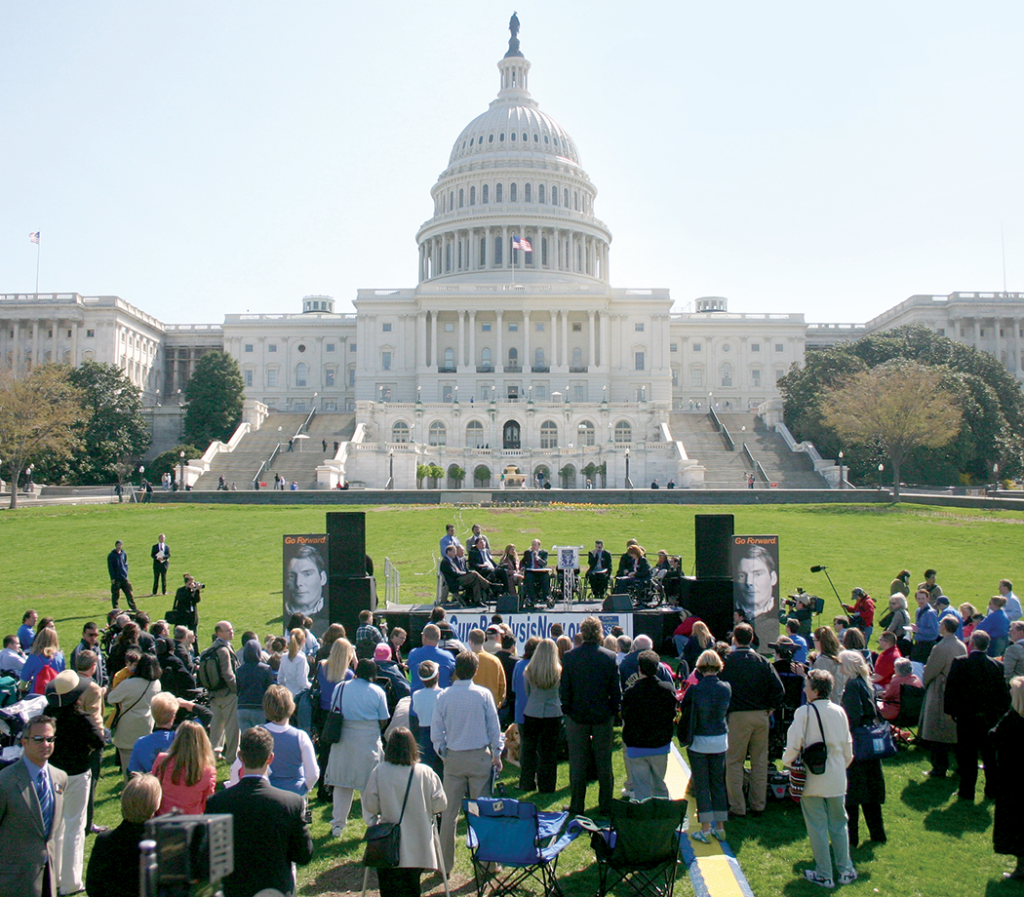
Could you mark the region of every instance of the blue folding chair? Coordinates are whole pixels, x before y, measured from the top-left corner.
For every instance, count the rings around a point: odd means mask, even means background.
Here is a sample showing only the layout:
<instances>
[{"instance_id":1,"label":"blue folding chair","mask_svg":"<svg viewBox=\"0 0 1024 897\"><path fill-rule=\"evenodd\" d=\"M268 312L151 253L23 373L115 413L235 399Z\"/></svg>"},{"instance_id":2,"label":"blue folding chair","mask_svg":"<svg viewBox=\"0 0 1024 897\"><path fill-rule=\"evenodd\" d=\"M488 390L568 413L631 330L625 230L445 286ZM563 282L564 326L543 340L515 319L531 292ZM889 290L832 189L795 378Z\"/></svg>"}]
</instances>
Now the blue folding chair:
<instances>
[{"instance_id":1,"label":"blue folding chair","mask_svg":"<svg viewBox=\"0 0 1024 897\"><path fill-rule=\"evenodd\" d=\"M544 897L561 897L562 891L556 879L556 868L559 855L581 832L579 826L571 826L563 832L570 813L539 812L535 804L504 798L480 798L462 801L468 824L467 845L470 849L478 895L482 897L488 886L492 886L491 895L519 895L521 885L530 880L542 885Z\"/></svg>"}]
</instances>

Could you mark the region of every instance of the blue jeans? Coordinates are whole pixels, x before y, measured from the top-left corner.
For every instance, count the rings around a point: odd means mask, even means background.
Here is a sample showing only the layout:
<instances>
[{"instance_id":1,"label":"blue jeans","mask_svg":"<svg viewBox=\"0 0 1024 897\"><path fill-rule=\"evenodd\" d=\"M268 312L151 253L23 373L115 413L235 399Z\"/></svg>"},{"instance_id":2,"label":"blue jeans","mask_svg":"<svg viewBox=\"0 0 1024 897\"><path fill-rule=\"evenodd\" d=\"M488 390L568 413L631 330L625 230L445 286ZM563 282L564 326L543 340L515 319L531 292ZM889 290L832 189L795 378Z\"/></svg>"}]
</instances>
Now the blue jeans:
<instances>
[{"instance_id":1,"label":"blue jeans","mask_svg":"<svg viewBox=\"0 0 1024 897\"><path fill-rule=\"evenodd\" d=\"M728 815L728 800L725 776L726 752L709 754L695 751L691 748L688 755L692 778L691 783L693 794L697 803L698 819L701 823L709 823L714 824L727 821Z\"/></svg>"},{"instance_id":2,"label":"blue jeans","mask_svg":"<svg viewBox=\"0 0 1024 897\"><path fill-rule=\"evenodd\" d=\"M849 851L849 839L844 796L828 797L808 797L805 793L800 802L815 862L816 871L825 878L833 880L833 864L829 849L829 841L835 857L835 867L840 875L854 870Z\"/></svg>"},{"instance_id":3,"label":"blue jeans","mask_svg":"<svg viewBox=\"0 0 1024 897\"><path fill-rule=\"evenodd\" d=\"M267 721L263 709L254 709L238 708L237 714L239 733L244 732L253 727L264 725Z\"/></svg>"}]
</instances>

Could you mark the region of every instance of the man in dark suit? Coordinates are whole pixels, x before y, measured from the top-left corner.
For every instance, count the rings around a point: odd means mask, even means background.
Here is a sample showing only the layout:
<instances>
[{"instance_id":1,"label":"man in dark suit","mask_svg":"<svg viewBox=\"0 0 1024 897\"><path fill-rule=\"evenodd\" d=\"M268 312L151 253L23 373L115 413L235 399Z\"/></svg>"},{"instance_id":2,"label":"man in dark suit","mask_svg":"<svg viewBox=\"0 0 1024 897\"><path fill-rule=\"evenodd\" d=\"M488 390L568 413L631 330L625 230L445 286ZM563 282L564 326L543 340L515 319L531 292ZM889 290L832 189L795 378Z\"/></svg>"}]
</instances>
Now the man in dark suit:
<instances>
[{"instance_id":1,"label":"man in dark suit","mask_svg":"<svg viewBox=\"0 0 1024 897\"><path fill-rule=\"evenodd\" d=\"M23 758L0 771L0 886L5 894L16 894L20 897L57 897L63 836L63 803L67 777L63 771L51 766L48 761L54 750L56 727L53 717L39 716L24 728L22 735Z\"/></svg>"},{"instance_id":2,"label":"man in dark suit","mask_svg":"<svg viewBox=\"0 0 1024 897\"><path fill-rule=\"evenodd\" d=\"M458 548L453 544L449 544L446 550L446 556L441 560L440 571L448 586L450 595L457 597L462 587L472 587L474 598L474 606L482 606L484 590L489 590L490 582L474 570L467 570L465 560L457 556Z\"/></svg>"},{"instance_id":3,"label":"man in dark suit","mask_svg":"<svg viewBox=\"0 0 1024 897\"><path fill-rule=\"evenodd\" d=\"M158 585L161 585L161 594L166 595L166 576L169 565L170 549L166 542L166 535L161 533L158 538L158 542L152 546L151 551L154 578L153 583L152 594L156 596Z\"/></svg>"},{"instance_id":4,"label":"man in dark suit","mask_svg":"<svg viewBox=\"0 0 1024 897\"><path fill-rule=\"evenodd\" d=\"M242 766L238 784L212 795L207 802L206 812L232 814L234 837L234 872L222 880L226 897L250 897L264 889L273 888L284 894L295 893L291 864L306 865L313 856L313 842L304 818L304 801L300 796L271 786L266 776L273 759L273 736L263 727L253 727L241 735L238 753Z\"/></svg>"},{"instance_id":5,"label":"man in dark suit","mask_svg":"<svg viewBox=\"0 0 1024 897\"><path fill-rule=\"evenodd\" d=\"M523 597L532 605L544 604L548 602L550 593L550 572L547 568L548 553L541 548L541 543L539 539L534 539L529 550L524 552L521 563L521 567L525 577L524 582Z\"/></svg>"},{"instance_id":6,"label":"man in dark suit","mask_svg":"<svg viewBox=\"0 0 1024 897\"><path fill-rule=\"evenodd\" d=\"M596 600L603 600L608 587L611 572L612 558L610 552L604 549L602 540L596 540L595 549L588 554L588 568L586 575L592 594Z\"/></svg>"},{"instance_id":7,"label":"man in dark suit","mask_svg":"<svg viewBox=\"0 0 1024 897\"><path fill-rule=\"evenodd\" d=\"M984 796L992 800L996 797L994 780L995 756L988 734L1010 706L1009 695L1001 665L986 655L990 641L989 633L976 630L971 636L968 656L954 658L948 676L944 699L944 712L955 719L957 736L956 752L960 776L959 799L973 801L978 774L978 755L980 751L986 773Z\"/></svg>"}]
</instances>

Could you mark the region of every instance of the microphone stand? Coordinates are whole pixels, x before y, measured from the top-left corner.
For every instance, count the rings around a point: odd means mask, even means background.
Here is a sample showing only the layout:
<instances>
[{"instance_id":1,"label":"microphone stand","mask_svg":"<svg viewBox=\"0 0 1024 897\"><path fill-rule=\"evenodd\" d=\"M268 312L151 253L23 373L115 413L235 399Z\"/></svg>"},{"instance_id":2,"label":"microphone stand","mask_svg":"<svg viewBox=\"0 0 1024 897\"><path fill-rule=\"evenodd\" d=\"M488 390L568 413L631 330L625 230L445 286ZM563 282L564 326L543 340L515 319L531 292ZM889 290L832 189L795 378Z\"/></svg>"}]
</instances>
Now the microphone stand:
<instances>
[{"instance_id":1,"label":"microphone stand","mask_svg":"<svg viewBox=\"0 0 1024 897\"><path fill-rule=\"evenodd\" d=\"M842 606L842 600L828 573L828 568L824 565L820 565L820 571L825 573L826 577L836 596L840 603L840 606Z\"/></svg>"}]
</instances>

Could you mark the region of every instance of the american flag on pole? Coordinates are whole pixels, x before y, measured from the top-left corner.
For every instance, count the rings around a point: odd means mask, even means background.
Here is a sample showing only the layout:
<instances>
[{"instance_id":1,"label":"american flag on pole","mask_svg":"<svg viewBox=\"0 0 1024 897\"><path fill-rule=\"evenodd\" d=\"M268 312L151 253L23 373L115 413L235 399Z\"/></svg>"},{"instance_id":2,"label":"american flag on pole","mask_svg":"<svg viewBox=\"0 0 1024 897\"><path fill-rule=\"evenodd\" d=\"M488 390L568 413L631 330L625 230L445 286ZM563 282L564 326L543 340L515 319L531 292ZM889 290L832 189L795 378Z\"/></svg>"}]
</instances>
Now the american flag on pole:
<instances>
[{"instance_id":1,"label":"american flag on pole","mask_svg":"<svg viewBox=\"0 0 1024 897\"><path fill-rule=\"evenodd\" d=\"M30 242L36 244L40 244L40 231L30 233Z\"/></svg>"},{"instance_id":2,"label":"american flag on pole","mask_svg":"<svg viewBox=\"0 0 1024 897\"><path fill-rule=\"evenodd\" d=\"M530 243L527 239L518 237L513 234L512 241L512 246L513 250L519 249L528 252L532 252L532 247Z\"/></svg>"}]
</instances>

